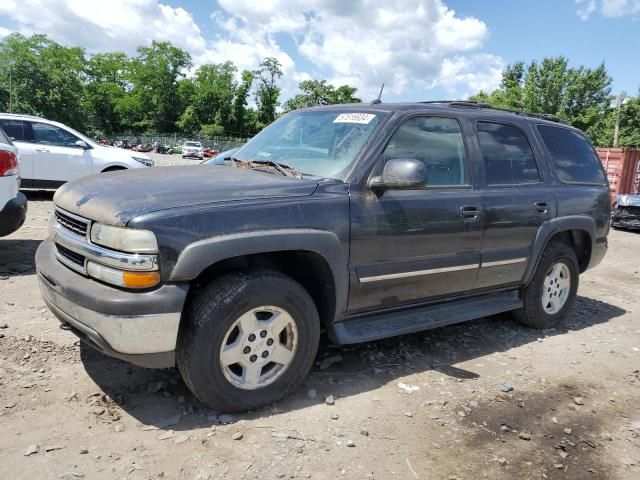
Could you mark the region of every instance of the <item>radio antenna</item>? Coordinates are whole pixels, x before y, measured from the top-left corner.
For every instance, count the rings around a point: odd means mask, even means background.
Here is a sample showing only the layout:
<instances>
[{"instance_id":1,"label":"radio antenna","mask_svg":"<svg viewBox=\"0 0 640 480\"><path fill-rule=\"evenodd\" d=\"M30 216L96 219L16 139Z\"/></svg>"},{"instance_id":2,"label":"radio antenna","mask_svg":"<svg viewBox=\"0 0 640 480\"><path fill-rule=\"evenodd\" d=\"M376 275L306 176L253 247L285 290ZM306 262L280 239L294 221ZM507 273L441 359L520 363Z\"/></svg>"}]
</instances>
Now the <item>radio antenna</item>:
<instances>
[{"instance_id":1,"label":"radio antenna","mask_svg":"<svg viewBox=\"0 0 640 480\"><path fill-rule=\"evenodd\" d=\"M384 88L385 84L383 82L380 88L379 93L377 98L370 103L372 104L380 104L381 102L381 98Z\"/></svg>"}]
</instances>

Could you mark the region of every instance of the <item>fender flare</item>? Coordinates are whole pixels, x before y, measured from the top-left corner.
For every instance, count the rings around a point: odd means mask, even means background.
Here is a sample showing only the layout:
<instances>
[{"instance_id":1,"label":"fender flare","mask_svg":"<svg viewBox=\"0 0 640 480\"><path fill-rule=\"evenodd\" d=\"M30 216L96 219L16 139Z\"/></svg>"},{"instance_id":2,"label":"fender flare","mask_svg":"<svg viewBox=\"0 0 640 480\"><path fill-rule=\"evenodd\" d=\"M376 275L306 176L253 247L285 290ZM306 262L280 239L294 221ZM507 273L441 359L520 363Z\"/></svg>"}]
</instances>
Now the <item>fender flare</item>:
<instances>
[{"instance_id":1,"label":"fender flare","mask_svg":"<svg viewBox=\"0 0 640 480\"><path fill-rule=\"evenodd\" d=\"M336 234L324 230L304 229L278 229L280 230L254 231L213 237L195 242L187 246L180 254L172 271L170 280L178 282L185 281L190 281L196 278L208 267L223 260L246 255L275 252L294 251L306 251L318 254L327 262L333 277L336 299L334 321L343 315L347 305L348 289L348 279L347 256L342 243Z\"/></svg>"},{"instance_id":2,"label":"fender flare","mask_svg":"<svg viewBox=\"0 0 640 480\"><path fill-rule=\"evenodd\" d=\"M524 275L524 285L528 284L537 268L541 256L546 247L553 236L563 231L576 230L582 230L587 232L591 243L591 250L592 252L596 239L596 227L595 220L591 217L575 215L577 216L570 216L560 217L549 221L542 224L537 233L532 246L531 258L536 261L529 262Z\"/></svg>"}]
</instances>

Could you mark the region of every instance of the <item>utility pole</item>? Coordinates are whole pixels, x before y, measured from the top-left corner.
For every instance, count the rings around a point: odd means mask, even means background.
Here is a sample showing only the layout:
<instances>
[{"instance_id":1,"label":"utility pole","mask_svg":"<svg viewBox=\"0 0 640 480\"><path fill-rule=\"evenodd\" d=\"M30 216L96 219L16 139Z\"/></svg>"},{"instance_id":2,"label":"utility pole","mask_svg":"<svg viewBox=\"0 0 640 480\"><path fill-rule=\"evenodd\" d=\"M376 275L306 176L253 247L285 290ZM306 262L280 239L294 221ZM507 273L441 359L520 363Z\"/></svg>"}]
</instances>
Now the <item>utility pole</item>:
<instances>
[{"instance_id":1,"label":"utility pole","mask_svg":"<svg viewBox=\"0 0 640 480\"><path fill-rule=\"evenodd\" d=\"M621 107L628 102L628 98L625 98L624 94L619 94L616 98L614 102L611 102L611 106L613 107L615 102L616 113L616 117L614 130L613 147L618 147L620 121Z\"/></svg>"}]
</instances>

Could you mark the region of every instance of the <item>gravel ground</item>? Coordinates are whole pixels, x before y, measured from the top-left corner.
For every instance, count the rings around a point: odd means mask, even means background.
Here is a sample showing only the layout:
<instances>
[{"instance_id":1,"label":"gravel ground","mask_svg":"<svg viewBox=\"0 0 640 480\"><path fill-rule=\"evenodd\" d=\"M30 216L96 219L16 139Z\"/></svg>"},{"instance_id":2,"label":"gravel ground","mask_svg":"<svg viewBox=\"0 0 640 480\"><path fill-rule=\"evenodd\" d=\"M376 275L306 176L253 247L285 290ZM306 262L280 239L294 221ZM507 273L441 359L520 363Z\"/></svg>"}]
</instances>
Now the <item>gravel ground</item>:
<instances>
[{"instance_id":1,"label":"gravel ground","mask_svg":"<svg viewBox=\"0 0 640 480\"><path fill-rule=\"evenodd\" d=\"M30 194L27 225L11 236L0 239L0 479L152 479L267 479L271 478L356 479L640 479L640 263L640 233L612 231L609 254L602 265L582 276L574 315L558 328L537 332L517 325L504 315L399 338L355 346L338 347L322 342L316 365L306 384L287 399L263 410L232 417L208 410L187 391L175 370L145 370L105 357L79 343L72 334L61 330L39 296L32 257L40 241L47 236L47 222L52 210L51 194ZM196 163L161 155L163 162Z\"/></svg>"}]
</instances>

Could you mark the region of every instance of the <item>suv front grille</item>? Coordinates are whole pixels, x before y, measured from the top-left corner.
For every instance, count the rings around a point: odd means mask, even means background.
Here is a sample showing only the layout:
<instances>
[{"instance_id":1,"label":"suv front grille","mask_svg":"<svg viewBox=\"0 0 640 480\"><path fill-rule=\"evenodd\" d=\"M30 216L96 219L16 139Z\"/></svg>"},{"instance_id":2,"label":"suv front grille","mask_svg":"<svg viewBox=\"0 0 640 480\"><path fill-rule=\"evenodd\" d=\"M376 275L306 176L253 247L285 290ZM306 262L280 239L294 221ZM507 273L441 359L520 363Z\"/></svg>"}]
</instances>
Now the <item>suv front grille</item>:
<instances>
[{"instance_id":1,"label":"suv front grille","mask_svg":"<svg viewBox=\"0 0 640 480\"><path fill-rule=\"evenodd\" d=\"M89 222L81 220L77 217L73 217L59 210L55 210L55 215L56 221L65 228L81 236L86 236L88 228Z\"/></svg>"},{"instance_id":2,"label":"suv front grille","mask_svg":"<svg viewBox=\"0 0 640 480\"><path fill-rule=\"evenodd\" d=\"M85 257L82 255L72 251L66 248L59 244L55 244L59 255L68 261L74 264L83 269L84 269Z\"/></svg>"}]
</instances>

